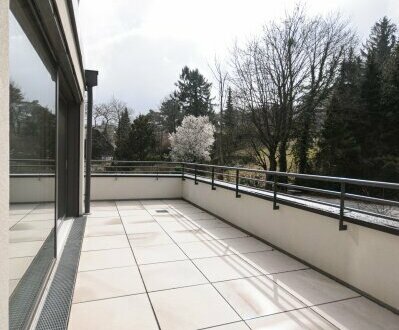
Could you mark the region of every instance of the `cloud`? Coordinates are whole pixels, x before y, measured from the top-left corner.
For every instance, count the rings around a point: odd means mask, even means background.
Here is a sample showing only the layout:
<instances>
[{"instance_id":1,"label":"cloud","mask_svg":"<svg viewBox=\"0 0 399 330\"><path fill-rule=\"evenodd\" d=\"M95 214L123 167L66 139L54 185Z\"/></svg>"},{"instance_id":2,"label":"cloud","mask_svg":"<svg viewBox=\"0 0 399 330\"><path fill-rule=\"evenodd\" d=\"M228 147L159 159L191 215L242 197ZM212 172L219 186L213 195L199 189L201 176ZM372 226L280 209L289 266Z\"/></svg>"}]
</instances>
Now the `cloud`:
<instances>
[{"instance_id":1,"label":"cloud","mask_svg":"<svg viewBox=\"0 0 399 330\"><path fill-rule=\"evenodd\" d=\"M158 106L162 99L174 89L174 83L178 78L181 68L185 65L198 68L210 80L212 77L207 64L212 62L215 53L222 58L228 56L228 50L235 40L245 40L259 31L264 23L281 18L285 11L291 10L298 1L294 0L277 1L273 0L144 0L81 0L80 5L80 23L86 67L99 70L99 85L96 91L96 100L100 102L108 100L112 95L126 102L138 112L145 112ZM311 14L324 14L338 10L351 20L353 26L357 28L362 39L368 35L370 28L376 20L387 14L394 18L398 17L399 11L395 0L368 0L366 5L365 0L339 0L331 1L309 0L306 5Z\"/></svg>"}]
</instances>

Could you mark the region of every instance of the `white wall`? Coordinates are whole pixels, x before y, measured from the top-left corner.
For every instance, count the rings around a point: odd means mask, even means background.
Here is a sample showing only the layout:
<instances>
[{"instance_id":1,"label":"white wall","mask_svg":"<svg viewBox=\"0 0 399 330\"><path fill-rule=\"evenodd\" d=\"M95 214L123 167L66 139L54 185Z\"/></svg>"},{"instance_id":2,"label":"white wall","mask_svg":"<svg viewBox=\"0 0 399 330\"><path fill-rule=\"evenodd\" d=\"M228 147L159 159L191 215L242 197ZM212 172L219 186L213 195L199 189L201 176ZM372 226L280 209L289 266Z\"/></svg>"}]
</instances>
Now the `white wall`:
<instances>
[{"instance_id":1,"label":"white wall","mask_svg":"<svg viewBox=\"0 0 399 330\"><path fill-rule=\"evenodd\" d=\"M55 181L54 177L30 177L14 176L10 178L10 202L13 203L45 202L54 202L55 197Z\"/></svg>"},{"instance_id":2,"label":"white wall","mask_svg":"<svg viewBox=\"0 0 399 330\"><path fill-rule=\"evenodd\" d=\"M286 251L380 300L385 303L399 310L399 240L397 236L349 223L347 231L338 231L338 220L289 206L281 205L279 210L273 210L272 202L242 194L241 198L235 198L235 191L219 188L212 192L210 185L202 183L195 185L191 179L183 182L183 198L198 205Z\"/></svg>"},{"instance_id":3,"label":"white wall","mask_svg":"<svg viewBox=\"0 0 399 330\"><path fill-rule=\"evenodd\" d=\"M8 238L8 221L9 199L9 132L9 89L8 52L9 42L8 38L9 30L8 26L9 18L9 0L1 0L0 3L0 142L0 232L0 329L8 329L8 307L9 285Z\"/></svg>"},{"instance_id":4,"label":"white wall","mask_svg":"<svg viewBox=\"0 0 399 330\"><path fill-rule=\"evenodd\" d=\"M182 194L182 182L181 178L167 178L161 177L157 179L153 177L99 177L93 176L91 183L91 200L124 199L140 199L163 198L181 198Z\"/></svg>"}]
</instances>

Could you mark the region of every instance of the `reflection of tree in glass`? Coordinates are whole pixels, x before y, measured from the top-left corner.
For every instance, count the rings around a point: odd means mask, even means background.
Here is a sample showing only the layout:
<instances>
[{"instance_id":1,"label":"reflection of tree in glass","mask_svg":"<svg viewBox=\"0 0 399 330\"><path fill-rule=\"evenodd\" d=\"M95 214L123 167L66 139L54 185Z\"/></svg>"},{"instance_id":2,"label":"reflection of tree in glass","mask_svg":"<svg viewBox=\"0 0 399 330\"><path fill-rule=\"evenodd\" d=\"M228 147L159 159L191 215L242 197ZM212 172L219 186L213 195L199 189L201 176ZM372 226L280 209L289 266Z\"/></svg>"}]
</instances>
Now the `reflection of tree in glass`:
<instances>
[{"instance_id":1,"label":"reflection of tree in glass","mask_svg":"<svg viewBox=\"0 0 399 330\"><path fill-rule=\"evenodd\" d=\"M10 84L10 159L55 159L56 127L56 115L47 108L40 105L37 100L29 101L25 100L23 93L12 81Z\"/></svg>"}]
</instances>

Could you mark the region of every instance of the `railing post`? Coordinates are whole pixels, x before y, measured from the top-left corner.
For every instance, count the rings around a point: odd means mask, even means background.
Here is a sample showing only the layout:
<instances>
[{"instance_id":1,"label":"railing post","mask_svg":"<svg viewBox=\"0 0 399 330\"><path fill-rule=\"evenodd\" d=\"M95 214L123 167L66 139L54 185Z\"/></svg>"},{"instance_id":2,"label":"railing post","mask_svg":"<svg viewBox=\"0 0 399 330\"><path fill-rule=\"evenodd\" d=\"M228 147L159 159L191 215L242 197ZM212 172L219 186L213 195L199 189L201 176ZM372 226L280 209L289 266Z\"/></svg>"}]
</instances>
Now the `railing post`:
<instances>
[{"instance_id":1,"label":"railing post","mask_svg":"<svg viewBox=\"0 0 399 330\"><path fill-rule=\"evenodd\" d=\"M274 175L273 192L273 210L278 210L279 208L279 206L277 204L277 175Z\"/></svg>"},{"instance_id":2,"label":"railing post","mask_svg":"<svg viewBox=\"0 0 399 330\"><path fill-rule=\"evenodd\" d=\"M159 167L157 163L156 165L156 180L160 179L159 178Z\"/></svg>"},{"instance_id":3,"label":"railing post","mask_svg":"<svg viewBox=\"0 0 399 330\"><path fill-rule=\"evenodd\" d=\"M212 190L216 190L214 183L215 175L215 168L216 167L212 166L212 185L211 183Z\"/></svg>"},{"instance_id":4,"label":"railing post","mask_svg":"<svg viewBox=\"0 0 399 330\"><path fill-rule=\"evenodd\" d=\"M183 162L182 167L182 181L185 181L185 165Z\"/></svg>"},{"instance_id":5,"label":"railing post","mask_svg":"<svg viewBox=\"0 0 399 330\"><path fill-rule=\"evenodd\" d=\"M268 183L267 178L268 180L267 171L265 174L265 187L264 187L266 191L267 189L267 185Z\"/></svg>"},{"instance_id":6,"label":"railing post","mask_svg":"<svg viewBox=\"0 0 399 330\"><path fill-rule=\"evenodd\" d=\"M345 200L345 182L342 181L341 183L340 202L340 213L339 226L339 230L342 231L347 230L347 225L343 223L344 219Z\"/></svg>"},{"instance_id":7,"label":"railing post","mask_svg":"<svg viewBox=\"0 0 399 330\"><path fill-rule=\"evenodd\" d=\"M239 193L239 171L237 168L236 173L236 190L235 188L236 194L236 198L240 198L242 196Z\"/></svg>"},{"instance_id":8,"label":"railing post","mask_svg":"<svg viewBox=\"0 0 399 330\"><path fill-rule=\"evenodd\" d=\"M197 165L195 165L195 185L198 185L197 178Z\"/></svg>"}]
</instances>

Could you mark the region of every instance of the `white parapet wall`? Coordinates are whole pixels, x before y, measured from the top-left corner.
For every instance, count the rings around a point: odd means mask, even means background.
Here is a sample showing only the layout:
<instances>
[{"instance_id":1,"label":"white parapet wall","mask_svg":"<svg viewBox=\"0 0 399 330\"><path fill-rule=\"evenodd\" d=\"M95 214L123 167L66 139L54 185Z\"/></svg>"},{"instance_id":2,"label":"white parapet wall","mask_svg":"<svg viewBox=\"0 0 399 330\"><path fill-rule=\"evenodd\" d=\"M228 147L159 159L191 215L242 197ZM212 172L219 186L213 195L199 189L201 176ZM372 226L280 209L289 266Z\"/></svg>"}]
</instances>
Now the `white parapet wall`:
<instances>
[{"instance_id":1,"label":"white parapet wall","mask_svg":"<svg viewBox=\"0 0 399 330\"><path fill-rule=\"evenodd\" d=\"M10 177L10 203L26 203L49 202L54 202L55 196L55 177L50 175L46 176L26 175L14 175Z\"/></svg>"},{"instance_id":2,"label":"white parapet wall","mask_svg":"<svg viewBox=\"0 0 399 330\"><path fill-rule=\"evenodd\" d=\"M256 197L242 194L241 198L235 198L235 192L227 189L218 187L212 191L209 184L199 182L196 186L193 180L184 180L182 193L183 198L197 205L287 252L358 289L386 304L399 310L399 240L398 236L362 226L350 223L347 231L339 231L336 219L290 206L280 205L279 210L273 210L272 202Z\"/></svg>"},{"instance_id":3,"label":"white parapet wall","mask_svg":"<svg viewBox=\"0 0 399 330\"><path fill-rule=\"evenodd\" d=\"M141 199L174 198L182 198L182 181L180 177L150 177L128 176L117 177L97 176L92 176L91 183L91 200Z\"/></svg>"}]
</instances>

